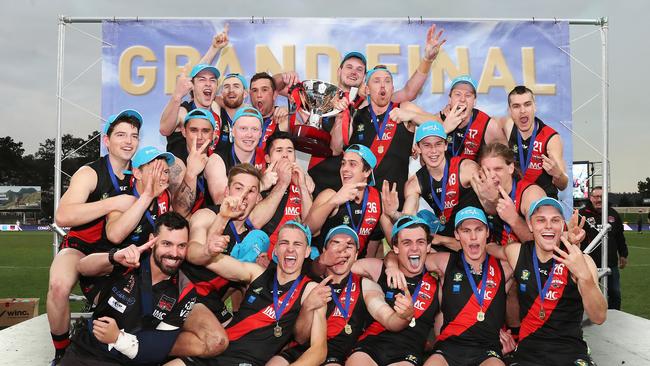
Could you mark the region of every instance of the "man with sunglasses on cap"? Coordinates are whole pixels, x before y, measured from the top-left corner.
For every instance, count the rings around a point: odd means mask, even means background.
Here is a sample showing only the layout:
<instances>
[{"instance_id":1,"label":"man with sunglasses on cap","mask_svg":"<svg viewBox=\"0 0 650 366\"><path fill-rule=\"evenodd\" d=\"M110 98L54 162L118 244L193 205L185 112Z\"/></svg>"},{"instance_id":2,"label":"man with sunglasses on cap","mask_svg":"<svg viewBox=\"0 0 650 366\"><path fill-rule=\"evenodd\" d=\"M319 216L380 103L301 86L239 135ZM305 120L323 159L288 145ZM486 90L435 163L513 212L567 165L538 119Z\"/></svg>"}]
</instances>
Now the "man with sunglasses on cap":
<instances>
[{"instance_id":1,"label":"man with sunglasses on cap","mask_svg":"<svg viewBox=\"0 0 650 366\"><path fill-rule=\"evenodd\" d=\"M563 157L563 140L556 130L546 124L536 116L536 107L534 93L526 86L518 85L508 94L508 110L510 117L505 123L504 131L508 139L509 146L514 152L517 163L520 168L523 179L535 183L543 188L548 196L557 198L559 190L564 190L568 184L568 176L566 172L566 163Z\"/></svg>"},{"instance_id":2,"label":"man with sunglasses on cap","mask_svg":"<svg viewBox=\"0 0 650 366\"><path fill-rule=\"evenodd\" d=\"M407 364L420 365L423 361L425 342L432 328L439 309L438 282L425 268L425 258L430 251L431 236L428 223L415 216L402 216L394 225L391 234L392 247L397 257L398 268L404 275L406 284L396 288L389 286L386 268L382 260L373 258L363 259L358 268L352 271L374 279L381 287L388 305L393 305L401 295L411 299L414 308L414 312L408 326L399 332L390 331L377 321L369 323L345 365L374 365Z\"/></svg>"},{"instance_id":3,"label":"man with sunglasses on cap","mask_svg":"<svg viewBox=\"0 0 650 366\"><path fill-rule=\"evenodd\" d=\"M51 264L47 300L48 320L56 354L53 365L59 361L69 343L69 327L70 321L69 296L79 277L76 266L80 259L95 252L107 252L112 246L101 238L106 215L115 210L127 210L132 203L132 198L124 193L129 193L131 174L124 174L138 146L139 138L139 130L143 122L141 114L134 110L125 110L108 118L103 130L103 143L107 148L108 154L93 162L82 167L72 176L69 187L62 197L55 216L56 223L60 226L72 226L71 230L64 238L59 251ZM93 290L98 283L93 279L81 277L81 288L91 302L96 294Z\"/></svg>"},{"instance_id":4,"label":"man with sunglasses on cap","mask_svg":"<svg viewBox=\"0 0 650 366\"><path fill-rule=\"evenodd\" d=\"M434 238L434 244L442 244L454 249L458 249L458 243L451 224L455 219L456 214L462 209L469 206L482 206L472 186L472 177L479 169L478 164L470 159L458 157L449 158L446 154L447 146L447 136L442 125L436 121L429 121L417 127L415 137L415 148L423 165L406 183L404 195L405 199L402 213L410 215L416 215L421 197L425 200L438 218L440 223L439 231ZM395 220L400 214L395 203L388 206L396 211L386 213ZM385 206L385 210L389 209Z\"/></svg>"},{"instance_id":5,"label":"man with sunglasses on cap","mask_svg":"<svg viewBox=\"0 0 650 366\"><path fill-rule=\"evenodd\" d=\"M377 161L375 175L378 184L382 185L385 180L397 184L397 189L401 205L404 201L404 186L408 178L408 167L412 149L413 137L416 126L434 118L434 116L425 112L416 105L410 102L395 103L391 100L394 90L393 77L388 69L380 65L369 71L366 75L366 82L369 93L369 102L367 106L359 110L354 119L350 124L348 136L344 136L344 129L333 129L332 134L334 154L338 154L343 148L345 140L349 137L349 143L369 146ZM343 114L339 114L338 118L343 118Z\"/></svg>"},{"instance_id":6,"label":"man with sunglasses on cap","mask_svg":"<svg viewBox=\"0 0 650 366\"><path fill-rule=\"evenodd\" d=\"M448 104L444 110L438 113L437 119L441 120L448 136L448 153L453 157L458 156L475 160L481 147L486 144L497 142L507 145L507 139L500 125L493 119L485 113L475 108L477 95L477 83L468 75L461 75L452 80L450 88Z\"/></svg>"},{"instance_id":7,"label":"man with sunglasses on cap","mask_svg":"<svg viewBox=\"0 0 650 366\"><path fill-rule=\"evenodd\" d=\"M184 118L184 126L181 131L186 143L185 149L188 154L177 156L175 165L170 170L170 181L181 181L177 189L172 188L175 211L187 218L199 209L214 204L219 196L208 183L217 179L216 172L210 172L206 167L211 159L215 160L216 156L209 147L212 141L214 131L217 126L212 112L202 108L196 108L186 114Z\"/></svg>"},{"instance_id":8,"label":"man with sunglasses on cap","mask_svg":"<svg viewBox=\"0 0 650 366\"><path fill-rule=\"evenodd\" d=\"M432 253L427 255L425 265L427 271L438 273L441 279L440 306L443 318L433 355L428 358L424 365L502 365L501 356L500 330L505 321L506 301L506 292L509 287L512 270L507 263L487 254L486 247L489 236L489 230L487 218L481 209L470 206L462 209L456 214L454 224L454 235L461 245L461 251L450 253ZM388 256L386 266L395 270L397 266L394 259ZM404 280L399 278L398 283Z\"/></svg>"},{"instance_id":9,"label":"man with sunglasses on cap","mask_svg":"<svg viewBox=\"0 0 650 366\"><path fill-rule=\"evenodd\" d=\"M382 289L376 282L351 272L352 268L356 261L359 243L359 239L356 232L347 225L341 225L331 229L326 236L324 251L333 251L339 260L325 268L325 276L332 276L332 281L329 285L332 293L332 301L327 306L328 350L325 364L332 365L345 365L345 360L364 330L365 320L369 316L390 331L399 332L408 325L413 314L413 307L411 299L399 293L393 307L386 303ZM287 365L297 359L307 349L308 344L293 346L272 359L266 366L276 366ZM309 337L310 321L296 324L297 331L296 339L302 341Z\"/></svg>"},{"instance_id":10,"label":"man with sunglasses on cap","mask_svg":"<svg viewBox=\"0 0 650 366\"><path fill-rule=\"evenodd\" d=\"M230 344L224 353L213 359L185 358L172 361L167 365L235 365L240 364L263 365L285 345L290 341L294 333L294 326L300 317L312 317L314 311L325 306L332 296L327 284L329 277L319 284L310 281L308 277L302 274L303 262L310 254L311 236L309 228L295 221L288 221L280 230L274 253L277 257L277 264L273 262L266 268L253 263L240 262L222 252L226 249L222 240L217 240L219 236L212 236L205 245L191 243L189 251L195 262L203 265L225 279L248 284L243 303L230 324L226 328Z\"/></svg>"},{"instance_id":11,"label":"man with sunglasses on cap","mask_svg":"<svg viewBox=\"0 0 650 366\"><path fill-rule=\"evenodd\" d=\"M590 256L581 252L579 244L586 234L583 229L584 219L579 225L576 211L568 224L568 231L564 233L565 223L561 202L549 197L545 197L535 201L531 206L527 218L527 223L533 233L534 240L522 244L514 243L505 246L489 245L489 251L495 255L507 260L514 271L513 275L517 285L520 308L521 328L519 334L519 340L512 365L592 365L587 346L582 337L582 323L584 311L593 323L601 324L606 320L607 303L598 286L597 268Z\"/></svg>"},{"instance_id":12,"label":"man with sunglasses on cap","mask_svg":"<svg viewBox=\"0 0 650 366\"><path fill-rule=\"evenodd\" d=\"M186 65L177 79L175 89L160 118L160 134L167 137L167 151L184 160L186 159L188 151L184 148L183 137L181 133L186 114L192 110L198 108L211 110L211 106L217 94L217 89L220 72L215 67L211 66L216 55L229 44L227 23L223 31L214 37L210 47L206 53L197 64L190 70L190 63ZM213 117L219 127L215 131L215 145L219 145L221 138L220 134L228 134L227 125L222 124L218 114L213 111ZM182 101L189 93L191 101Z\"/></svg>"},{"instance_id":13,"label":"man with sunglasses on cap","mask_svg":"<svg viewBox=\"0 0 650 366\"><path fill-rule=\"evenodd\" d=\"M315 199L305 222L314 233L326 233L332 228L341 224L351 226L359 236L359 257L374 257L383 234L381 230L380 221L384 215L382 215L381 198L379 191L375 187L375 179L373 170L376 166L376 158L367 146L356 144L348 147L343 155L340 170L340 175L343 185L338 191L327 189L320 193ZM322 235L318 244L319 249L323 247ZM384 216L383 220L388 220Z\"/></svg>"}]
</instances>

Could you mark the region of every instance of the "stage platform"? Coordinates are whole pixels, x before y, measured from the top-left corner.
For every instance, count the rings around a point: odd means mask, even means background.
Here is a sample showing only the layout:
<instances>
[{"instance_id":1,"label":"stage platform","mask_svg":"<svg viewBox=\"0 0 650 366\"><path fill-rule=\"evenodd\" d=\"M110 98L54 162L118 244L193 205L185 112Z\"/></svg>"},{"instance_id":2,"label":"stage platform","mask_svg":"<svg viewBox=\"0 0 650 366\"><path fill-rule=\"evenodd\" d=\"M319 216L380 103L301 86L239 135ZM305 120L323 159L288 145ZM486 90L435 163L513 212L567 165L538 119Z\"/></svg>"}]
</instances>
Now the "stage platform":
<instances>
[{"instance_id":1,"label":"stage platform","mask_svg":"<svg viewBox=\"0 0 650 366\"><path fill-rule=\"evenodd\" d=\"M591 349L593 358L599 366L613 366L617 365L636 366L650 366L650 320L614 310L609 310L607 321L602 325L587 324L584 328L585 338ZM0 365L31 365L44 366L49 364L54 352L48 329L48 325L46 315L42 315L1 331L0 332Z\"/></svg>"}]
</instances>

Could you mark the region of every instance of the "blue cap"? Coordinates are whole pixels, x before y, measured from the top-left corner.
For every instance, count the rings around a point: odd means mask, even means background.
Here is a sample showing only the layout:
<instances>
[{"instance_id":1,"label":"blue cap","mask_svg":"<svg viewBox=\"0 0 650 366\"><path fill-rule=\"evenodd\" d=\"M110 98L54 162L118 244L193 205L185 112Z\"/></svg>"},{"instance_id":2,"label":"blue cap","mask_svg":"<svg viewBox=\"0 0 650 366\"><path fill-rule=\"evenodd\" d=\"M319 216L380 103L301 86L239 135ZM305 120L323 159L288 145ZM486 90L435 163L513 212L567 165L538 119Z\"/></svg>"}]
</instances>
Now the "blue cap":
<instances>
[{"instance_id":1,"label":"blue cap","mask_svg":"<svg viewBox=\"0 0 650 366\"><path fill-rule=\"evenodd\" d=\"M213 73L217 79L220 77L220 73L218 69L216 67L206 64L197 64L197 65L193 67L190 74L190 78L194 78L197 74L204 70L207 70Z\"/></svg>"},{"instance_id":2,"label":"blue cap","mask_svg":"<svg viewBox=\"0 0 650 366\"><path fill-rule=\"evenodd\" d=\"M345 153L351 152L356 153L370 166L371 170L371 180L368 186L375 186L375 181L374 173L372 170L376 167L377 161L376 157L369 148L363 145L357 144L353 144L348 147L345 151Z\"/></svg>"},{"instance_id":3,"label":"blue cap","mask_svg":"<svg viewBox=\"0 0 650 366\"><path fill-rule=\"evenodd\" d=\"M455 229L464 221L468 219L475 219L480 221L486 225L488 225L487 219L483 210L472 206L469 206L462 209L456 214L455 219Z\"/></svg>"},{"instance_id":4,"label":"blue cap","mask_svg":"<svg viewBox=\"0 0 650 366\"><path fill-rule=\"evenodd\" d=\"M399 218L395 223L391 231L391 238L395 238L400 231L409 227L417 224L421 224L425 225L430 228L430 225L421 218L417 216L410 215L406 215Z\"/></svg>"},{"instance_id":5,"label":"blue cap","mask_svg":"<svg viewBox=\"0 0 650 366\"><path fill-rule=\"evenodd\" d=\"M209 110L201 108L196 108L191 111L185 116L184 121L184 125L186 125L190 119L204 119L209 121L213 128L214 129L216 129L216 122L214 118L213 113Z\"/></svg>"},{"instance_id":6,"label":"blue cap","mask_svg":"<svg viewBox=\"0 0 650 366\"><path fill-rule=\"evenodd\" d=\"M344 62L351 58L357 58L361 60L365 67L367 65L367 61L365 56L361 53L356 51L353 51L346 54L345 54L340 64L340 66L342 66Z\"/></svg>"},{"instance_id":7,"label":"blue cap","mask_svg":"<svg viewBox=\"0 0 650 366\"><path fill-rule=\"evenodd\" d=\"M238 73L229 73L224 77L224 81L227 79L231 78L235 78L239 79L243 86L244 90L248 90L247 85L246 79L240 74Z\"/></svg>"},{"instance_id":8,"label":"blue cap","mask_svg":"<svg viewBox=\"0 0 650 366\"><path fill-rule=\"evenodd\" d=\"M289 220L291 221L284 222L286 223L282 226L291 225L298 227L305 234L307 241L308 246L311 246L312 236L311 229L310 231L309 227L294 220Z\"/></svg>"},{"instance_id":9,"label":"blue cap","mask_svg":"<svg viewBox=\"0 0 650 366\"><path fill-rule=\"evenodd\" d=\"M122 111L117 114L110 115L105 123L103 131L106 136L108 134L108 130L112 124L116 122L119 119L126 117L134 117L138 120L140 124L138 127L139 130L143 122L143 119L140 113L135 110L131 109L127 109Z\"/></svg>"},{"instance_id":10,"label":"blue cap","mask_svg":"<svg viewBox=\"0 0 650 366\"><path fill-rule=\"evenodd\" d=\"M462 75L453 79L451 83L450 90L453 90L456 85L460 83L463 83L471 85L473 89L475 94L476 94L477 86L476 82L468 75Z\"/></svg>"},{"instance_id":11,"label":"blue cap","mask_svg":"<svg viewBox=\"0 0 650 366\"><path fill-rule=\"evenodd\" d=\"M427 121L416 128L415 137L415 142L417 143L427 137L431 136L435 136L445 140L447 139L447 134L445 133L443 125L439 122L435 121Z\"/></svg>"},{"instance_id":12,"label":"blue cap","mask_svg":"<svg viewBox=\"0 0 650 366\"><path fill-rule=\"evenodd\" d=\"M232 121L233 125L235 124L238 119L244 116L249 116L257 118L263 126L264 120L263 122L263 117L261 113L258 109L255 108L250 106L245 106L247 107L242 107L238 109L233 117Z\"/></svg>"},{"instance_id":13,"label":"blue cap","mask_svg":"<svg viewBox=\"0 0 650 366\"><path fill-rule=\"evenodd\" d=\"M392 79L393 75L392 74L386 67L382 66L377 66L371 70L367 72L365 79L365 83L367 84L371 76L376 72L380 71L384 71L388 73L391 77Z\"/></svg>"},{"instance_id":14,"label":"blue cap","mask_svg":"<svg viewBox=\"0 0 650 366\"><path fill-rule=\"evenodd\" d=\"M356 244L357 250L359 247L359 240L358 235L355 230L353 230L350 226L346 225L339 225L329 230L326 236L324 246L326 247L331 238L339 234L344 234L350 236Z\"/></svg>"},{"instance_id":15,"label":"blue cap","mask_svg":"<svg viewBox=\"0 0 650 366\"><path fill-rule=\"evenodd\" d=\"M234 246L230 254L232 257L244 262L254 263L261 252L262 253L266 253L270 244L270 238L264 231L255 229L249 232L242 241Z\"/></svg>"},{"instance_id":16,"label":"blue cap","mask_svg":"<svg viewBox=\"0 0 650 366\"><path fill-rule=\"evenodd\" d=\"M147 146L138 150L132 159L132 168L138 168L150 162L159 157L164 157L167 162L169 166L173 165L175 161L174 155L168 152L163 152L152 146Z\"/></svg>"},{"instance_id":17,"label":"blue cap","mask_svg":"<svg viewBox=\"0 0 650 366\"><path fill-rule=\"evenodd\" d=\"M542 206L552 206L556 208L562 215L564 218L563 208L561 203L557 200L553 198L549 197L543 197L533 202L529 208L528 213L528 218L530 219L535 211Z\"/></svg>"},{"instance_id":18,"label":"blue cap","mask_svg":"<svg viewBox=\"0 0 650 366\"><path fill-rule=\"evenodd\" d=\"M418 211L416 216L420 218L425 221L428 225L432 234L434 234L443 230L444 230L445 226L441 224L439 218L431 211L425 209Z\"/></svg>"}]
</instances>

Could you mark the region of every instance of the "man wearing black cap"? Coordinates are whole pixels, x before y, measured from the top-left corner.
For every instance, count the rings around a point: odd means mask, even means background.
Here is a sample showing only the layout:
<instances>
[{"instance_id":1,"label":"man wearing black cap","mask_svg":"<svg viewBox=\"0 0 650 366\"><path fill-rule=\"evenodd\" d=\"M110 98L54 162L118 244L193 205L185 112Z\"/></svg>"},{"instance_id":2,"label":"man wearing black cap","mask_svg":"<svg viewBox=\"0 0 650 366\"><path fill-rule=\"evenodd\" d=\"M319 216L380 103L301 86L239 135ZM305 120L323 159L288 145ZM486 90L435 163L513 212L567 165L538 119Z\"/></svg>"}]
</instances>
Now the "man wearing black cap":
<instances>
[{"instance_id":1,"label":"man wearing black cap","mask_svg":"<svg viewBox=\"0 0 650 366\"><path fill-rule=\"evenodd\" d=\"M380 220L388 220L382 213L380 192L375 188L375 180L373 170L376 164L376 159L368 147L361 145L352 145L344 152L340 170L340 176L343 183L342 187L337 191L326 189L317 196L305 221L312 231L323 234L327 232L332 228L341 224L353 227L360 239L359 257L363 258L367 256L374 257L379 245L379 241L383 236L380 225ZM323 247L322 235L319 235L318 245L319 249Z\"/></svg>"},{"instance_id":2,"label":"man wearing black cap","mask_svg":"<svg viewBox=\"0 0 650 366\"><path fill-rule=\"evenodd\" d=\"M452 80L450 88L448 105L443 111L439 112L438 117L442 122L448 137L448 152L452 157L459 156L475 160L481 147L486 144L497 142L507 145L507 138L498 123L485 113L475 108L477 95L477 83L468 75L462 75Z\"/></svg>"},{"instance_id":3,"label":"man wearing black cap","mask_svg":"<svg viewBox=\"0 0 650 366\"><path fill-rule=\"evenodd\" d=\"M621 303L620 273L619 269L623 269L627 266L628 249L624 233L623 223L617 211L610 207L608 209L608 222L612 228L608 235L608 260L607 267L611 269L611 274L607 277L608 283L608 308L620 310ZM585 240L581 244L583 251L598 234L602 227L601 221L602 217L602 198L603 192L602 187L594 187L589 196L589 201L585 207L581 209L579 213L586 218L587 227ZM597 248L590 253L596 264L602 264L601 253L601 248Z\"/></svg>"},{"instance_id":4,"label":"man wearing black cap","mask_svg":"<svg viewBox=\"0 0 650 366\"><path fill-rule=\"evenodd\" d=\"M546 124L535 115L536 111L535 99L532 91L523 85L515 87L508 95L508 109L510 116L504 126L504 131L508 139L509 146L515 154L515 158L519 167L524 180L530 181L542 187L548 196L557 198L558 190L564 190L568 183L568 176L566 172L566 164L563 157L563 140L556 130Z\"/></svg>"},{"instance_id":5,"label":"man wearing black cap","mask_svg":"<svg viewBox=\"0 0 650 366\"><path fill-rule=\"evenodd\" d=\"M124 173L137 149L139 140L139 131L143 121L141 116L136 110L125 110L108 118L103 130L103 141L108 151L107 155L81 168L73 175L68 189L62 197L55 216L56 223L60 226L72 226L71 230L64 238L60 248L51 265L47 301L48 320L56 353L53 365L59 361L69 343L69 326L70 322L69 303L69 294L79 278L76 266L80 259L95 252L105 252L111 249L111 245L101 239L106 215L115 210L127 210L132 203L132 197L125 194L129 191L131 175ZM82 278L81 288L92 303L95 294L93 290L98 283L90 278Z\"/></svg>"},{"instance_id":6,"label":"man wearing black cap","mask_svg":"<svg viewBox=\"0 0 650 366\"><path fill-rule=\"evenodd\" d=\"M350 351L363 331L366 318L370 316L390 331L400 331L407 326L413 314L413 307L410 298L398 293L394 308L388 305L384 299L384 294L380 286L373 281L351 272L352 267L356 261L359 241L357 234L352 228L346 225L341 225L331 229L325 238L324 256L328 256L327 250L336 253L337 262L327 266L324 275L333 277L330 285L333 301L327 304L327 316L328 338L326 364L331 365L343 365ZM293 346L272 359L266 366L283 366L295 361L307 348L307 344ZM311 320L296 324L297 333L295 338L301 342L306 341L311 327Z\"/></svg>"},{"instance_id":7,"label":"man wearing black cap","mask_svg":"<svg viewBox=\"0 0 650 366\"><path fill-rule=\"evenodd\" d=\"M217 93L218 80L220 73L215 67L211 66L214 59L221 50L228 45L228 25L226 25L222 33L217 34L214 38L209 49L197 65L190 70L190 64L186 65L177 79L175 90L161 115L159 132L167 138L167 151L184 160L186 159L188 151L185 150L181 133L186 114L196 108L210 109ZM213 117L220 127L214 131L217 145L220 141L220 133L229 134L224 130L227 124L222 124L218 114L213 112ZM182 101L188 93L191 97L191 101Z\"/></svg>"},{"instance_id":8,"label":"man wearing black cap","mask_svg":"<svg viewBox=\"0 0 650 366\"><path fill-rule=\"evenodd\" d=\"M521 327L519 333L519 341L512 365L587 365L591 362L587 346L582 337L582 321L584 311L591 321L599 325L605 321L607 312L607 303L598 286L597 269L591 257L580 250L579 244L586 234L581 228L585 220L579 225L576 211L568 224L568 232L564 233L565 222L561 202L549 197L545 197L534 202L528 211L527 222L535 240L521 244L513 243L504 247L489 245L492 254L506 260L514 270L513 276L517 284L520 309Z\"/></svg>"}]
</instances>

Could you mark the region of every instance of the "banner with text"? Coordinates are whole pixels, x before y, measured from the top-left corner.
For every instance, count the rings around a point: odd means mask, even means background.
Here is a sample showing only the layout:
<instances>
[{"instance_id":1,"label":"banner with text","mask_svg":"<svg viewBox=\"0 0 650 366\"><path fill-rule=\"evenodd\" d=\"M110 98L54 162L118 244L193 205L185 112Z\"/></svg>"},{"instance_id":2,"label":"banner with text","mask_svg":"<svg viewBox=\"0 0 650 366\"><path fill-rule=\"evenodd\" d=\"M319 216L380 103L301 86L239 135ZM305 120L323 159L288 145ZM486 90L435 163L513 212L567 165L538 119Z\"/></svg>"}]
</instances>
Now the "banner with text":
<instances>
[{"instance_id":1,"label":"banner with text","mask_svg":"<svg viewBox=\"0 0 650 366\"><path fill-rule=\"evenodd\" d=\"M336 83L339 64L344 54L353 50L363 52L367 57L369 69L378 64L387 65L394 74L395 90L400 89L417 68L424 51L427 29L435 22L447 40L432 67L430 75L415 103L430 112L437 112L447 104L449 81L460 74L470 74L478 83L477 107L494 117L507 116L507 94L516 85L523 84L535 91L538 117L561 133L564 144L564 156L570 176L573 151L571 133L572 120L571 81L569 49L569 26L567 22L475 21L438 22L434 20L412 21L393 19L351 18L313 18L173 20L105 21L103 27L102 114L104 118L123 109L132 108L141 112L145 120L141 135L141 146L150 145L165 148L165 139L158 132L160 116L174 89L176 77L187 63L196 64L211 43L212 37L229 24L229 44L213 62L222 74L237 72L249 77L260 70L273 73L296 70L302 79L320 79ZM571 208L571 186L561 194L562 200ZM286 101L277 100L278 104L285 105Z\"/></svg>"}]
</instances>

